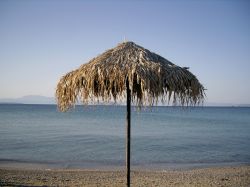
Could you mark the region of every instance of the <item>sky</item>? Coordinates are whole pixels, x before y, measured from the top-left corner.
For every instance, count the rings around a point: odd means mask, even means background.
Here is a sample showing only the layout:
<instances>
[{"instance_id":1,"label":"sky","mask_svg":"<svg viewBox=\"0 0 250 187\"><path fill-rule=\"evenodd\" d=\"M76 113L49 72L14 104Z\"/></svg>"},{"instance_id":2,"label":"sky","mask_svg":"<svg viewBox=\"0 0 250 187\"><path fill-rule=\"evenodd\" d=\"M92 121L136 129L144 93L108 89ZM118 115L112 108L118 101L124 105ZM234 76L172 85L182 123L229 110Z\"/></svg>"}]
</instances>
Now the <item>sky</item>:
<instances>
[{"instance_id":1,"label":"sky","mask_svg":"<svg viewBox=\"0 0 250 187\"><path fill-rule=\"evenodd\" d=\"M74 1L53 0L33 1L29 0L17 1L0 0L0 98L15 98L27 95L39 95L51 97L55 95L56 86L61 76L87 62L94 57L124 41L132 41L164 57L179 66L190 67L190 71L195 74L206 89L206 102L215 103L250 104L250 1L236 0L212 0L206 1L190 0L164 1L136 0L132 1L110 0L102 1L98 0Z\"/></svg>"}]
</instances>

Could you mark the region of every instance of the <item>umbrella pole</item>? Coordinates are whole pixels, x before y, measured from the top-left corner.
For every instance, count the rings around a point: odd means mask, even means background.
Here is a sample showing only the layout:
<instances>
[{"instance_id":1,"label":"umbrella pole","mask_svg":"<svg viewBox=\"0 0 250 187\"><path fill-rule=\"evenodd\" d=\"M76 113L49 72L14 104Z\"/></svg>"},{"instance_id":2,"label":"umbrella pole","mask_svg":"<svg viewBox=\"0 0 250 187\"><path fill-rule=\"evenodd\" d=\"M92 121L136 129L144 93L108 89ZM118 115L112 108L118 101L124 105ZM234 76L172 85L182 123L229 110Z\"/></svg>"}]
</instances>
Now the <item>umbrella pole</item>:
<instances>
[{"instance_id":1,"label":"umbrella pole","mask_svg":"<svg viewBox=\"0 0 250 187\"><path fill-rule=\"evenodd\" d=\"M130 126L131 116L131 90L129 88L129 82L130 81L126 80L127 97L127 117L126 115L127 119L127 129L126 146L126 166L127 182L127 187L130 187L130 138L131 130Z\"/></svg>"}]
</instances>

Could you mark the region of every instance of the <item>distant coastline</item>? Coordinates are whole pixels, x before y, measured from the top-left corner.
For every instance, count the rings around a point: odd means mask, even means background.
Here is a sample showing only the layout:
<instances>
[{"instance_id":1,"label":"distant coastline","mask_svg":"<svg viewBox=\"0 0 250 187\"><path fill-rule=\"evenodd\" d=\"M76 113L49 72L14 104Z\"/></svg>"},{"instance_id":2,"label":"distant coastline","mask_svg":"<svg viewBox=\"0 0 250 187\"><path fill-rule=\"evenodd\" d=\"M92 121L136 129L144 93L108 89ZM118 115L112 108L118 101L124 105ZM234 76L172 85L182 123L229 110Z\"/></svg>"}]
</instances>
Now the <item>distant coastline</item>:
<instances>
[{"instance_id":1,"label":"distant coastline","mask_svg":"<svg viewBox=\"0 0 250 187\"><path fill-rule=\"evenodd\" d=\"M51 97L42 96L38 95L26 95L28 96L24 96L19 98L6 98L0 99L0 103L3 104L56 104L55 98Z\"/></svg>"},{"instance_id":2,"label":"distant coastline","mask_svg":"<svg viewBox=\"0 0 250 187\"><path fill-rule=\"evenodd\" d=\"M18 98L0 98L0 104L41 104L56 105L56 100L54 97L50 97L37 95L28 95ZM208 102L198 106L199 107L250 107L250 104L242 104L224 103L212 103ZM97 104L90 104L93 105L114 105L114 103L109 104L107 103L100 102ZM170 105L163 105L159 103L157 106L172 106ZM122 103L116 103L116 105L125 105ZM80 106L80 103L79 104Z\"/></svg>"},{"instance_id":3,"label":"distant coastline","mask_svg":"<svg viewBox=\"0 0 250 187\"><path fill-rule=\"evenodd\" d=\"M186 108L203 108L201 107L208 108L249 108L250 106L250 105L235 105L229 106L231 105L226 106L220 105L200 105L196 106L189 106ZM53 106L57 106L57 104L55 103L24 103L6 102L0 102L0 106L3 105L36 105ZM125 105L123 104L111 104L98 103L94 104L89 104L85 106L112 106L110 107L114 106L125 107ZM177 107L183 108L180 106L162 105L155 105L153 106L145 106L146 110L147 108L164 107L173 107L173 108ZM84 104L79 103L74 106L79 107L84 106ZM135 105L131 105L132 107L136 107Z\"/></svg>"}]
</instances>

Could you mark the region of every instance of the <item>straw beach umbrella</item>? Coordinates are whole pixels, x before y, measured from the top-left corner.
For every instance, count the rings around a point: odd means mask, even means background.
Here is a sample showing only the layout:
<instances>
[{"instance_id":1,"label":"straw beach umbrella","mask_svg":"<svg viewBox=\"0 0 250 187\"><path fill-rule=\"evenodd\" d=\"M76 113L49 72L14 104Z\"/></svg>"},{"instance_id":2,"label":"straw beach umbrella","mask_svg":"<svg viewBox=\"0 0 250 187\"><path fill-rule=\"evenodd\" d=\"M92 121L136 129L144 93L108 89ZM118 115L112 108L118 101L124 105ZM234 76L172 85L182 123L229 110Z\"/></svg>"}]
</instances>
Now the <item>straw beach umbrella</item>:
<instances>
[{"instance_id":1,"label":"straw beach umbrella","mask_svg":"<svg viewBox=\"0 0 250 187\"><path fill-rule=\"evenodd\" d=\"M123 101L126 97L127 103L127 128L126 151L126 160L127 186L130 186L130 133L131 103L132 103L139 107L148 105L152 106L158 103L159 100L163 102L170 101L182 105L194 105L203 101L204 95L204 88L195 76L186 68L179 67L162 57L132 42L123 42L116 47L108 50L102 54L91 60L87 63L82 65L77 69L68 73L61 78L57 86L56 95L59 110L66 111L70 108L73 107L78 100L82 101L85 105L91 102L100 100L105 102L114 101Z\"/></svg>"}]
</instances>

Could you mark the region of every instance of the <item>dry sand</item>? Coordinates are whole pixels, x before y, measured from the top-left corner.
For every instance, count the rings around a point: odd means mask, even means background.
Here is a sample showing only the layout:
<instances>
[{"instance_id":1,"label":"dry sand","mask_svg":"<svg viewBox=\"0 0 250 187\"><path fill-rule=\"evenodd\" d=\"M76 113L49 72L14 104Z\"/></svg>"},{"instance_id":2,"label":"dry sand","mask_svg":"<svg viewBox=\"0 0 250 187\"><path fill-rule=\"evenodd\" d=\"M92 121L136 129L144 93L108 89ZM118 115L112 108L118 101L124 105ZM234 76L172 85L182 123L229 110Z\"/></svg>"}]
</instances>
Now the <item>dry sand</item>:
<instances>
[{"instance_id":1,"label":"dry sand","mask_svg":"<svg viewBox=\"0 0 250 187\"><path fill-rule=\"evenodd\" d=\"M167 186L174 187L242 187L250 187L250 166L240 166L238 167L209 168L197 169L193 169L182 171L139 171L141 170L132 171L131 178L131 187L153 187L158 186L163 187ZM92 187L99 186L114 187L125 186L125 171L98 171L76 170L46 170L16 169L10 168L8 169L0 169L0 186L83 186Z\"/></svg>"}]
</instances>

